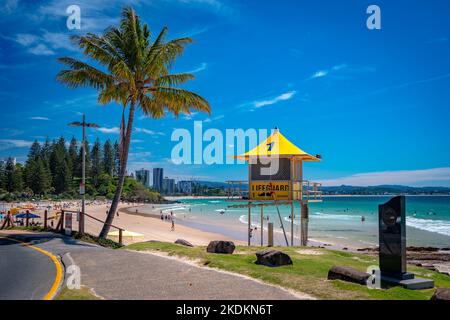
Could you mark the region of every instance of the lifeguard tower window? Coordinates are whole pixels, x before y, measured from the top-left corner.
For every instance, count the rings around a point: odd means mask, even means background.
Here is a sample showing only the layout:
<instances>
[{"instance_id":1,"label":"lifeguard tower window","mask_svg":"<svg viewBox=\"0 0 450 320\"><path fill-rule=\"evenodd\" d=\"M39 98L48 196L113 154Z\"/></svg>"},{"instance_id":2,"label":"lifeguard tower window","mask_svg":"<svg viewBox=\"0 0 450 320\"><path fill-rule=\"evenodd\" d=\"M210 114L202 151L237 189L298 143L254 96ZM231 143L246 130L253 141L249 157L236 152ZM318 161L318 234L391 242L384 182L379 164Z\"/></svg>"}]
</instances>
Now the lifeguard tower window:
<instances>
[{"instance_id":1,"label":"lifeguard tower window","mask_svg":"<svg viewBox=\"0 0 450 320\"><path fill-rule=\"evenodd\" d=\"M287 158L283 158L271 159L271 162L267 159L258 159L255 164L251 164L250 167L251 181L265 181L269 180L278 181L276 180L285 181L290 181L290 160ZM278 165L273 162L278 160ZM263 172L262 168L266 168Z\"/></svg>"}]
</instances>

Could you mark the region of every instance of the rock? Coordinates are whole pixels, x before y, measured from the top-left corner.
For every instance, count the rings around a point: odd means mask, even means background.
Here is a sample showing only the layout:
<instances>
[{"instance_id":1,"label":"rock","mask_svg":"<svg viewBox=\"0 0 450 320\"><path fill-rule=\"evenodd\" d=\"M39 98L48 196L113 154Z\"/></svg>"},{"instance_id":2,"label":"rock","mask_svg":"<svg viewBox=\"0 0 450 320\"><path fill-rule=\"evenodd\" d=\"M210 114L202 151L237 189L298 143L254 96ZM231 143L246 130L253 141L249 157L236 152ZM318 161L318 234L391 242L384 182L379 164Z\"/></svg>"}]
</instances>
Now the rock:
<instances>
[{"instance_id":1,"label":"rock","mask_svg":"<svg viewBox=\"0 0 450 320\"><path fill-rule=\"evenodd\" d=\"M260 251L256 252L257 259L256 264L263 265L271 267L276 267L286 265L292 265L293 263L289 255L277 250L263 250L265 251Z\"/></svg>"},{"instance_id":2,"label":"rock","mask_svg":"<svg viewBox=\"0 0 450 320\"><path fill-rule=\"evenodd\" d=\"M422 247L410 246L406 248L407 251L416 252L435 252L439 251L439 248L431 247Z\"/></svg>"},{"instance_id":3,"label":"rock","mask_svg":"<svg viewBox=\"0 0 450 320\"><path fill-rule=\"evenodd\" d=\"M349 249L346 247L344 247L341 249L347 251Z\"/></svg>"},{"instance_id":4,"label":"rock","mask_svg":"<svg viewBox=\"0 0 450 320\"><path fill-rule=\"evenodd\" d=\"M410 260L427 260L446 261L450 261L450 254L446 253L418 253L412 252L408 253L407 251L407 259Z\"/></svg>"},{"instance_id":5,"label":"rock","mask_svg":"<svg viewBox=\"0 0 450 320\"><path fill-rule=\"evenodd\" d=\"M175 242L175 244L179 244L184 246L193 247L194 247L191 243L183 239L177 239Z\"/></svg>"},{"instance_id":6,"label":"rock","mask_svg":"<svg viewBox=\"0 0 450 320\"><path fill-rule=\"evenodd\" d=\"M228 254L232 254L235 250L235 246L233 242L229 241L211 241L208 246L207 248L207 252L212 253Z\"/></svg>"},{"instance_id":7,"label":"rock","mask_svg":"<svg viewBox=\"0 0 450 320\"><path fill-rule=\"evenodd\" d=\"M435 292L431 298L431 300L450 300L450 289L446 288L437 288Z\"/></svg>"},{"instance_id":8,"label":"rock","mask_svg":"<svg viewBox=\"0 0 450 320\"><path fill-rule=\"evenodd\" d=\"M362 272L353 268L346 266L334 266L329 270L328 275L328 280L333 280L337 279L340 280L359 284L364 285L366 285L367 281L367 280L370 276L368 273Z\"/></svg>"}]
</instances>

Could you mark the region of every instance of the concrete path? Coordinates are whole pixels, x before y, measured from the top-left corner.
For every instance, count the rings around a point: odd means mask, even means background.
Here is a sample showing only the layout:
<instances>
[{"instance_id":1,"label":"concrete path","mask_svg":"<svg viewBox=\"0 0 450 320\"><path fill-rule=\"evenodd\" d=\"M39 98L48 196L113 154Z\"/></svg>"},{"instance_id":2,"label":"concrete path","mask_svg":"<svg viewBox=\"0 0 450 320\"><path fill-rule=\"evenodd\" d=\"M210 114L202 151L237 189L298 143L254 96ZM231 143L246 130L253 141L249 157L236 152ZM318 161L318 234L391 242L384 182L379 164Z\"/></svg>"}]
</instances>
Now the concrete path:
<instances>
[{"instance_id":1,"label":"concrete path","mask_svg":"<svg viewBox=\"0 0 450 320\"><path fill-rule=\"evenodd\" d=\"M25 234L15 234L14 237L31 243L56 255L64 256L63 262L67 265L73 262L81 269L81 284L93 289L95 293L106 299L187 299L202 300L225 299L288 299L311 298L307 295L293 294L280 288L237 275L222 272L206 267L201 267L175 259L152 254L123 250L114 250L73 240L67 237L48 233L31 233Z\"/></svg>"}]
</instances>

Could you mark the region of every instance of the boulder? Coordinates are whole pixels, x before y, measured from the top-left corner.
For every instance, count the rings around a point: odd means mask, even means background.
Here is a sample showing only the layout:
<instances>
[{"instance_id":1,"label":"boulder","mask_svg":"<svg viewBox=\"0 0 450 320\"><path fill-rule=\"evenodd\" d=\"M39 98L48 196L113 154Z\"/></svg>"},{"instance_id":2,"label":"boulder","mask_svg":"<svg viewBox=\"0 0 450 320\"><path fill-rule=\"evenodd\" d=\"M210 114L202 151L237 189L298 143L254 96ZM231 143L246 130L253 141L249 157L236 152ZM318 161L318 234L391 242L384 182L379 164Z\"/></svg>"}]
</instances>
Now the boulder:
<instances>
[{"instance_id":1,"label":"boulder","mask_svg":"<svg viewBox=\"0 0 450 320\"><path fill-rule=\"evenodd\" d=\"M431 300L446 300L446 301L450 300L450 289L446 288L437 288L435 292L431 298Z\"/></svg>"},{"instance_id":2,"label":"boulder","mask_svg":"<svg viewBox=\"0 0 450 320\"><path fill-rule=\"evenodd\" d=\"M328 280L333 280L337 279L340 280L359 284L364 285L366 285L367 281L367 280L370 276L368 273L362 272L353 268L346 266L334 266L329 270L328 275Z\"/></svg>"},{"instance_id":3,"label":"boulder","mask_svg":"<svg viewBox=\"0 0 450 320\"><path fill-rule=\"evenodd\" d=\"M191 243L183 239L177 239L175 242L175 244L177 244L190 247L194 247Z\"/></svg>"},{"instance_id":4,"label":"boulder","mask_svg":"<svg viewBox=\"0 0 450 320\"><path fill-rule=\"evenodd\" d=\"M271 267L276 267L286 265L292 265L293 263L289 255L277 250L267 250L263 251L260 251L256 252L257 261L254 263L261 265L263 265Z\"/></svg>"},{"instance_id":5,"label":"boulder","mask_svg":"<svg viewBox=\"0 0 450 320\"><path fill-rule=\"evenodd\" d=\"M227 254L231 254L235 251L235 246L233 242L229 241L211 241L208 246L206 250L207 252L212 253Z\"/></svg>"}]
</instances>

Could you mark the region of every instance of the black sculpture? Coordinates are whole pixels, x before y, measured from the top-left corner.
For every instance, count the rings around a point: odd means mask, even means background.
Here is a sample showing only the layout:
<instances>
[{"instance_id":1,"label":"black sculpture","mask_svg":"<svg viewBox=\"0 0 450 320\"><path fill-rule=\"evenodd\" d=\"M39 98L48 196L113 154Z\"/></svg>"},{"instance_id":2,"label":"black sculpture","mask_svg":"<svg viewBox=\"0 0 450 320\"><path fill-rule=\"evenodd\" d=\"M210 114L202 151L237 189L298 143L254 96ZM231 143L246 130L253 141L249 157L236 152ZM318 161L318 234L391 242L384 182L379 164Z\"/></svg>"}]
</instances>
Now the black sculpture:
<instances>
[{"instance_id":1,"label":"black sculpture","mask_svg":"<svg viewBox=\"0 0 450 320\"><path fill-rule=\"evenodd\" d=\"M399 284L410 289L422 289L435 287L432 280L418 278L414 278L414 274L406 272L406 209L405 196L398 196L393 198L386 203L379 206L379 263L382 281Z\"/></svg>"}]
</instances>

